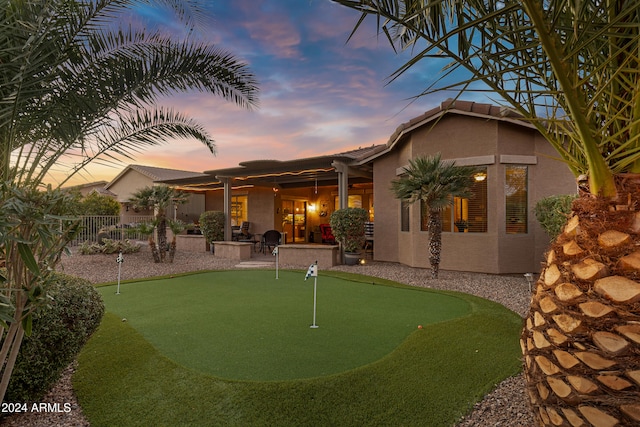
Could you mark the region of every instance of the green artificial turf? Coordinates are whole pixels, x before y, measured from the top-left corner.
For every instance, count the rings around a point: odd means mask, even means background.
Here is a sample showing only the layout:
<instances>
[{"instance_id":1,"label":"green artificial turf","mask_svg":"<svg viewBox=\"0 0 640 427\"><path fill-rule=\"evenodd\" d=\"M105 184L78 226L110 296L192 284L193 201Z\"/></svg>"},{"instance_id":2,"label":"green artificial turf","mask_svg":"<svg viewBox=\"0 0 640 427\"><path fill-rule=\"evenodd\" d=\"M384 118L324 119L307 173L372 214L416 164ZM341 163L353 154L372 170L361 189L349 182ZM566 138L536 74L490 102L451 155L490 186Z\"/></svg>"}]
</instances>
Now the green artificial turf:
<instances>
[{"instance_id":1,"label":"green artificial turf","mask_svg":"<svg viewBox=\"0 0 640 427\"><path fill-rule=\"evenodd\" d=\"M518 372L520 367L518 337L521 324L520 318L500 305L468 295L370 284L365 277L352 277L360 282L321 276L318 281L318 329L309 330L313 284L298 273L287 272L281 284L254 278L266 272L249 271L245 272L212 273L216 282L202 280L207 274L124 285L119 296L111 287L102 288L109 313L80 355L74 385L79 401L92 426L117 426L296 425L415 425L450 426L499 381ZM271 365L303 366L316 363L307 350L297 355L307 358L308 363L297 362L288 347L305 346L313 349L315 339L326 343L316 349L331 351L344 347L344 352L321 360L333 374L324 376L320 371L307 373L315 378L270 381L222 379L205 371L219 362L218 356L212 356L202 365L190 366L199 338L212 337L251 342L243 350L261 347L259 338L278 334L280 327L288 330L255 359L269 360ZM255 322L236 327L234 322L221 322L211 309L207 320L186 321L194 314L204 310L200 306L223 309L224 303L207 299L207 286L225 288L214 295L216 299L236 299L236 310L245 309L249 318L280 318L284 313L294 321L269 320L259 334L254 333ZM367 345L376 356L350 357L355 368L348 367L338 360L332 368L327 361L345 358L340 354L369 352ZM147 315L166 320L156 328L144 320ZM216 347L237 346L235 342L223 344L204 346L217 353ZM278 376L287 369L269 369L264 365L257 372L265 369ZM174 350L167 355L162 343L168 343ZM346 324L364 322L346 332ZM267 292L256 294L255 286L263 286ZM413 314L396 316L392 311L405 311ZM183 330L190 330L190 338L182 339ZM224 285L226 274L235 286ZM292 297L299 292L304 304ZM279 361L273 354L288 354ZM234 377L231 365L226 377ZM219 330L233 329L237 335ZM330 335L344 335L339 339L331 339ZM424 329L416 329L418 322L424 324ZM289 274L295 287L288 286ZM354 345L359 351L346 351ZM298 339L290 343L285 336ZM361 304L353 303L353 294ZM445 305L456 314L448 314Z\"/></svg>"},{"instance_id":2,"label":"green artificial turf","mask_svg":"<svg viewBox=\"0 0 640 427\"><path fill-rule=\"evenodd\" d=\"M321 276L318 283L316 311L316 329L309 328L313 321L313 280L304 281L304 273L284 271L277 280L272 272L249 270L213 272L121 286L121 293L117 296L115 287L100 288L108 310L124 318L164 355L183 366L222 378L265 381L307 378L343 372L372 362L393 351L419 324L425 325L469 314L471 307L467 302L454 296L408 288L401 289L351 281L329 276Z\"/></svg>"}]
</instances>

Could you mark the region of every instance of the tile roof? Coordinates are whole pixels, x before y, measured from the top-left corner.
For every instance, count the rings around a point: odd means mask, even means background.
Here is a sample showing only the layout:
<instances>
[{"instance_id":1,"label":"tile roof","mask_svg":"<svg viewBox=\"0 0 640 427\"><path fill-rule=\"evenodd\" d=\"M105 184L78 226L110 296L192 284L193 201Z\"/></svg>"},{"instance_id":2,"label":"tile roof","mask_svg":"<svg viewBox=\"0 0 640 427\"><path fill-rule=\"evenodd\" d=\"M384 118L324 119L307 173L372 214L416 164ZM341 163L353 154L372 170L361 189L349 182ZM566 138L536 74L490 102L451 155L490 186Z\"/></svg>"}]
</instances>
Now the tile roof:
<instances>
[{"instance_id":1,"label":"tile roof","mask_svg":"<svg viewBox=\"0 0 640 427\"><path fill-rule=\"evenodd\" d=\"M400 137L408 131L420 126L445 114L456 114L471 115L490 118L500 120L507 120L528 127L533 127L522 116L512 109L485 103L480 103L471 101L455 100L450 98L442 102L440 106L434 108L398 126L387 142L387 147L395 144Z\"/></svg>"},{"instance_id":2,"label":"tile roof","mask_svg":"<svg viewBox=\"0 0 640 427\"><path fill-rule=\"evenodd\" d=\"M104 187L107 189L120 179L128 170L133 170L149 178L155 182L160 182L168 180L194 178L208 176L205 174L196 172L172 169L149 166L141 165L129 165L124 169L112 180Z\"/></svg>"}]
</instances>

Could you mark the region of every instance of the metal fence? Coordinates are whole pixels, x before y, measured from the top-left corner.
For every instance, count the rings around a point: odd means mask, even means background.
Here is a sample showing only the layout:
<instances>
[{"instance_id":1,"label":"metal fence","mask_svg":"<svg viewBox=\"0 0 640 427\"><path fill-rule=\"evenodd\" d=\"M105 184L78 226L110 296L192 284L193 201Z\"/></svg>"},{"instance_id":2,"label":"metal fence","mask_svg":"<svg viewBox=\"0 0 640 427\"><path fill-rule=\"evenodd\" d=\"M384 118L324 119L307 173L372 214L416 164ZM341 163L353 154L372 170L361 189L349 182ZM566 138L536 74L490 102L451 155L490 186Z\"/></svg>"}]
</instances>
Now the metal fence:
<instances>
[{"instance_id":1,"label":"metal fence","mask_svg":"<svg viewBox=\"0 0 640 427\"><path fill-rule=\"evenodd\" d=\"M76 246L87 241L92 242L98 242L100 238L107 238L115 240L123 240L127 239L134 240L146 240L147 237L137 231L137 226L143 223L153 221L153 216L147 215L98 216L81 216L81 227L80 231L74 240L68 244L72 246Z\"/></svg>"}]
</instances>

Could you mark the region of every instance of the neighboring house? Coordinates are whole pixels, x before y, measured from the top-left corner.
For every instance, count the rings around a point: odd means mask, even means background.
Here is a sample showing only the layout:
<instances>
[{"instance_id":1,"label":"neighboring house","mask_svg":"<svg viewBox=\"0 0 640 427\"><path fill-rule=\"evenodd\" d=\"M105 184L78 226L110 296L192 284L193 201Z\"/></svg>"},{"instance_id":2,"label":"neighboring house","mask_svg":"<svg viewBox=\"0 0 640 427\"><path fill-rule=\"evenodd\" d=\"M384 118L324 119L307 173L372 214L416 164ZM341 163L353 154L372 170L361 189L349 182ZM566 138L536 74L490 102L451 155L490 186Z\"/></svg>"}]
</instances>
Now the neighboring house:
<instances>
[{"instance_id":1,"label":"neighboring house","mask_svg":"<svg viewBox=\"0 0 640 427\"><path fill-rule=\"evenodd\" d=\"M105 189L108 181L97 181L95 182L81 184L73 186L66 187L62 188L67 191L77 191L84 197L90 194L95 192L99 194L115 198L115 194Z\"/></svg>"},{"instance_id":2,"label":"neighboring house","mask_svg":"<svg viewBox=\"0 0 640 427\"><path fill-rule=\"evenodd\" d=\"M502 274L538 271L543 253L549 244L549 238L536 221L533 210L537 201L551 195L576 193L575 179L561 162L553 148L534 127L509 110L486 104L447 100L439 107L431 110L398 127L387 143L385 149L362 161L373 164L374 182L374 196L377 205L375 223L375 259L402 263L411 266L428 268L428 234L421 203L409 205L395 199L389 188L389 182L401 176L409 160L417 156L441 153L443 159L453 160L459 165L473 165L479 168L473 190L474 196L469 199L455 198L451 207L443 213L443 224L441 269Z\"/></svg>"},{"instance_id":3,"label":"neighboring house","mask_svg":"<svg viewBox=\"0 0 640 427\"><path fill-rule=\"evenodd\" d=\"M134 212L129 201L132 195L139 189L157 184L165 180L172 179L181 179L208 176L202 173L139 165L129 165L122 171L111 181L104 188L116 195L116 200L121 203L123 213L130 215L137 214L145 215L152 214L152 212ZM187 223L197 222L199 216L204 210L205 204L204 195L195 193L191 197L187 204L176 206L173 212L166 212L169 217L179 219Z\"/></svg>"},{"instance_id":4,"label":"neighboring house","mask_svg":"<svg viewBox=\"0 0 640 427\"><path fill-rule=\"evenodd\" d=\"M157 180L199 193L204 197L204 209L226 211L228 220L226 239L230 239L232 226L249 220L253 235L274 229L285 233L287 243L320 242L318 225L329 222L329 215L341 206L357 206L367 209L374 224L374 259L428 268L428 234L420 203L408 205L396 199L390 190L390 182L401 176L408 160L420 155L432 155L439 152L444 160L455 160L458 165L473 165L479 168L471 199L453 199L452 206L443 213L444 225L441 269L501 274L537 271L550 239L536 221L533 212L536 201L550 195L575 193L575 181L550 145L535 128L511 111L487 104L461 101L445 101L442 105L398 127L387 143L337 154L292 160L261 160L242 162L238 167L206 171L198 176L170 178Z\"/></svg>"}]
</instances>

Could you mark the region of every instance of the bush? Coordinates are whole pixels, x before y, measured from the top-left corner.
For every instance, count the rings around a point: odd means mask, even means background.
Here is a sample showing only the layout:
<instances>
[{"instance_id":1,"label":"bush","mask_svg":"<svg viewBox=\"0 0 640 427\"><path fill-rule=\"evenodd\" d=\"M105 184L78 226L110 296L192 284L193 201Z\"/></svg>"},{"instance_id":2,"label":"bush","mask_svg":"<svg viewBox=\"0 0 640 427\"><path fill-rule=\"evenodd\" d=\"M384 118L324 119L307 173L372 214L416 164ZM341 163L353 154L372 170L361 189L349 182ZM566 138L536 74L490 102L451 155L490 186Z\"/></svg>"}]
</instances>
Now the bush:
<instances>
[{"instance_id":1,"label":"bush","mask_svg":"<svg viewBox=\"0 0 640 427\"><path fill-rule=\"evenodd\" d=\"M544 198L538 201L534 209L537 220L553 241L560 234L571 213L571 205L577 196L573 195L560 195L558 196L552 196Z\"/></svg>"},{"instance_id":2,"label":"bush","mask_svg":"<svg viewBox=\"0 0 640 427\"><path fill-rule=\"evenodd\" d=\"M224 239L225 216L223 211L204 211L199 218L200 229L208 242L223 241Z\"/></svg>"},{"instance_id":3,"label":"bush","mask_svg":"<svg viewBox=\"0 0 640 427\"><path fill-rule=\"evenodd\" d=\"M125 254L134 253L140 251L141 245L127 239L123 241L119 240L105 239L102 240L103 244L101 245L97 243L86 241L79 245L78 252L82 255L88 255L101 253L104 254L112 254L121 252Z\"/></svg>"},{"instance_id":4,"label":"bush","mask_svg":"<svg viewBox=\"0 0 640 427\"><path fill-rule=\"evenodd\" d=\"M48 287L48 294L51 298L51 302L34 313L32 335L24 338L5 398L9 402L31 402L39 400L60 377L61 373L75 358L83 346L99 325L105 309L100 295L87 280L59 273L54 273L54 279Z\"/></svg>"},{"instance_id":5,"label":"bush","mask_svg":"<svg viewBox=\"0 0 640 427\"><path fill-rule=\"evenodd\" d=\"M333 212L330 217L330 225L334 236L343 246L345 252L356 252L363 248L366 241L365 236L365 223L368 219L368 213L365 209L359 208L346 208L340 209Z\"/></svg>"}]
</instances>

